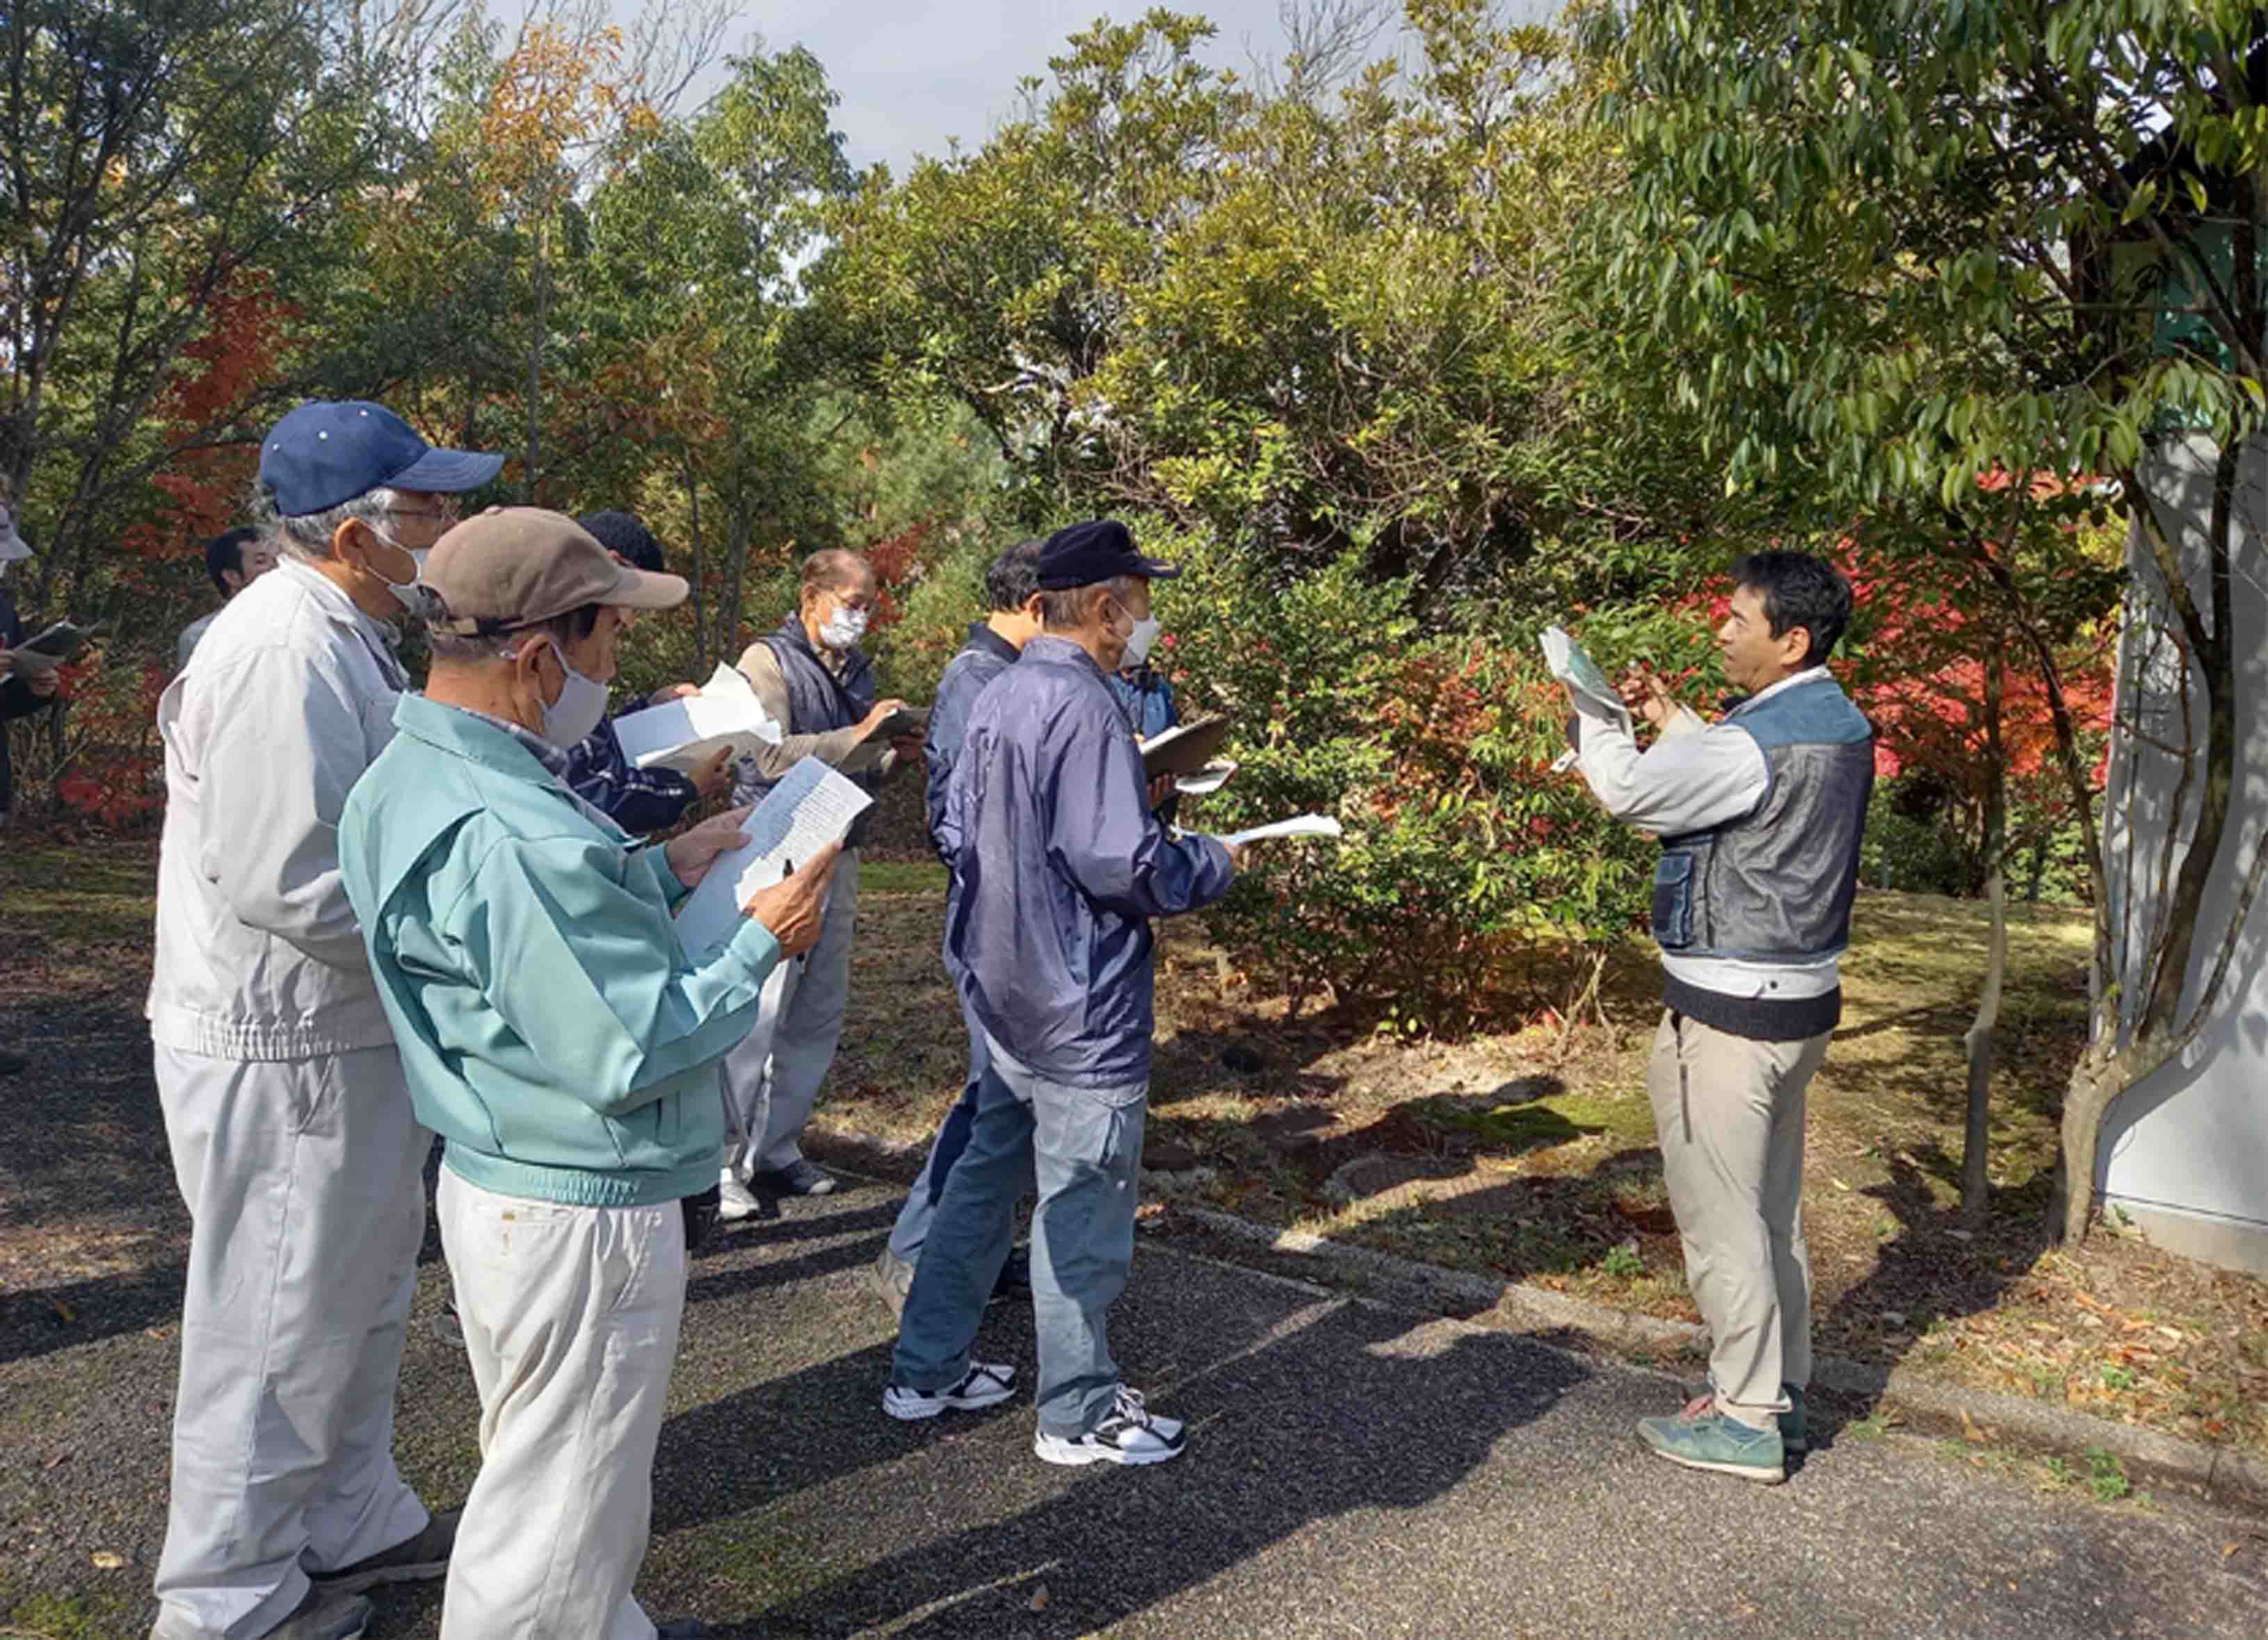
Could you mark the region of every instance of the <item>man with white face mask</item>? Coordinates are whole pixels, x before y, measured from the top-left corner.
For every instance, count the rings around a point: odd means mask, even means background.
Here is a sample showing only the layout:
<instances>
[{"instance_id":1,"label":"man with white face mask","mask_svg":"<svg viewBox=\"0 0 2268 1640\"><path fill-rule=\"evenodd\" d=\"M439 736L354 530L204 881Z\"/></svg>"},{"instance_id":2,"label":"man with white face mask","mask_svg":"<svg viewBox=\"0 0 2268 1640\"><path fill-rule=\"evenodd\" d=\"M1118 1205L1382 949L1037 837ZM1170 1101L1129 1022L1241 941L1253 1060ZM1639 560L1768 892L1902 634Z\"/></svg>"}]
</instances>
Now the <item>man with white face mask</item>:
<instances>
[{"instance_id":1,"label":"man with white face mask","mask_svg":"<svg viewBox=\"0 0 2268 1640\"><path fill-rule=\"evenodd\" d=\"M721 1180L721 1216L730 1222L760 1211L759 1197L831 1193L835 1181L803 1157L799 1142L839 1042L847 999L850 950L855 931L858 843L864 825L853 828L835 877L823 933L806 962L782 966L770 981L755 1026L724 1062L722 1089L728 1134ZM747 649L738 663L763 708L786 731L780 745L761 747L737 765L733 802L754 804L804 757L815 755L872 791L895 768L920 760L921 737L874 739L874 732L903 702L876 699L872 663L858 646L876 597L875 578L865 558L840 549L814 553L803 565L799 609Z\"/></svg>"},{"instance_id":2,"label":"man with white face mask","mask_svg":"<svg viewBox=\"0 0 2268 1640\"><path fill-rule=\"evenodd\" d=\"M1228 891L1240 856L1218 838L1174 834L1159 820L1131 730L1105 684L1151 607L1151 582L1179 571L1140 554L1123 523L1100 518L1049 536L1038 563L1042 629L975 702L935 833L953 871L944 947L968 1016L984 1041L967 1144L948 1173L906 1298L883 1410L908 1422L996 1406L1013 1394L1013 1368L971 1356L983 1314L1009 1251L1019 1198L1036 1190L1030 1265L1038 1358L1036 1454L1048 1463L1145 1465L1171 1460L1185 1448L1183 1423L1150 1412L1141 1394L1125 1385L1108 1341L1108 1315L1130 1269L1153 1027L1153 919L1196 911Z\"/></svg>"},{"instance_id":3,"label":"man with white face mask","mask_svg":"<svg viewBox=\"0 0 2268 1640\"><path fill-rule=\"evenodd\" d=\"M337 829L349 791L392 737L394 703L407 686L392 623L431 597L418 583L418 559L453 518L453 495L493 480L502 459L431 448L399 417L374 403L318 401L292 410L262 440L259 470L263 531L283 561L225 605L158 704L167 780L150 1013L157 1081L178 1184L192 1215L167 1537L155 1581L161 1605L153 1640L334 1640L364 1632L372 1585L441 1576L453 1540L453 1517L432 1518L394 1468L392 1408L425 1210L422 1173L431 1136L417 1123L337 859Z\"/></svg>"},{"instance_id":4,"label":"man with white face mask","mask_svg":"<svg viewBox=\"0 0 2268 1640\"><path fill-rule=\"evenodd\" d=\"M568 752L598 721L630 612L672 607L688 595L684 580L622 565L570 518L535 508L491 510L451 530L432 555L429 583L445 607L428 624L434 661L425 694L399 702L396 738L350 795L340 828L341 863L419 1115L446 1139L439 1219L481 1406L482 1469L467 1503L441 1616L443 1640L512 1636L637 1640L709 1633L697 1622L652 1623L630 1592L649 1536L652 1467L685 1297L687 1259L716 1176L723 1125L715 1092L715 1062L748 1027L770 972L819 936L831 852L752 897L732 933L707 949L683 950L671 914L740 832L740 810L646 849L567 785Z\"/></svg>"}]
</instances>

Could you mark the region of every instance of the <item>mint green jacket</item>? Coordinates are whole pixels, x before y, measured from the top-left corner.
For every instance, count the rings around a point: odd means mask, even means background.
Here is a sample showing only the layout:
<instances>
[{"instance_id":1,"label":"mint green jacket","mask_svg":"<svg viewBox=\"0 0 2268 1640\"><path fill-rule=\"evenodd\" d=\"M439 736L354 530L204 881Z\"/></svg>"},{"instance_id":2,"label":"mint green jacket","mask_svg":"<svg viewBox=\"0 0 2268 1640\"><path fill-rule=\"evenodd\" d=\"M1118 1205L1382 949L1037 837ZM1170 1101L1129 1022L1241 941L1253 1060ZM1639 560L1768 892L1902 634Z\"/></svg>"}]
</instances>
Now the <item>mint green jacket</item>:
<instances>
[{"instance_id":1,"label":"mint green jacket","mask_svg":"<svg viewBox=\"0 0 2268 1640\"><path fill-rule=\"evenodd\" d=\"M338 857L419 1119L446 1139L446 1165L468 1181L502 1194L583 1205L649 1205L704 1191L717 1179L724 1125L716 1063L752 1028L763 981L781 958L776 940L761 923L746 919L719 948L689 955L680 945L670 913L686 894L659 847L644 849L578 799L505 729L468 712L405 694L394 711L395 737L351 790L339 826Z\"/></svg>"}]
</instances>

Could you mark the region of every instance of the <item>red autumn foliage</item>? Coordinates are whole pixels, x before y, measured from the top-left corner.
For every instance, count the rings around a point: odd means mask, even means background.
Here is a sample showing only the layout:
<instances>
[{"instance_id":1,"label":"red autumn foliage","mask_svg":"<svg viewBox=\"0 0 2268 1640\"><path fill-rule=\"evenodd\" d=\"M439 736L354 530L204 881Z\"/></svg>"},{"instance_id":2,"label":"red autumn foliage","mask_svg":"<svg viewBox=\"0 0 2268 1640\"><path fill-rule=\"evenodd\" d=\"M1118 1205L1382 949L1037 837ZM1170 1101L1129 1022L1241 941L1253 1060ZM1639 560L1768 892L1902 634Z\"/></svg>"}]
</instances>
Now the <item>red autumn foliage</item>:
<instances>
[{"instance_id":1,"label":"red autumn foliage","mask_svg":"<svg viewBox=\"0 0 2268 1640\"><path fill-rule=\"evenodd\" d=\"M225 425L276 378L279 361L289 347L295 309L276 298L268 276L255 269L237 272L213 298L207 333L181 349L182 365L152 408L169 438L185 442L173 461L151 481L167 498L158 514L125 533L121 543L129 554L152 560L195 555L202 541L239 521L244 496L257 466L257 445L226 444L198 448L193 442Z\"/></svg>"}]
</instances>

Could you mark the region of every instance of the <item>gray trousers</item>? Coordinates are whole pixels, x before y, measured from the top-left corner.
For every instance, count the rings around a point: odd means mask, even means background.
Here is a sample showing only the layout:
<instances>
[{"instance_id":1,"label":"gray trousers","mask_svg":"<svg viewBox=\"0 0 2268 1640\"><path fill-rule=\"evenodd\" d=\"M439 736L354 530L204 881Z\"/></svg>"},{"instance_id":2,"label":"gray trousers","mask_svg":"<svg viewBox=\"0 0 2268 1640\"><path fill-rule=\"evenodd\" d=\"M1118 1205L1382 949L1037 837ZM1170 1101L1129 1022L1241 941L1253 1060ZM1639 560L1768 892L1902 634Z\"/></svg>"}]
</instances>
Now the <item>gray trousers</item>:
<instances>
[{"instance_id":1,"label":"gray trousers","mask_svg":"<svg viewBox=\"0 0 2268 1640\"><path fill-rule=\"evenodd\" d=\"M169 1640L240 1640L277 1626L307 1592L310 1573L336 1570L413 1538L427 1525L427 1511L397 1472L393 1453L394 1396L425 1214L422 1169L432 1136L415 1120L398 1054L389 1047L298 1061L249 1063L211 1059L157 1046L154 1068L177 1182L193 1220L182 1320L167 1533L155 1581L161 1608L156 1632Z\"/></svg>"},{"instance_id":2,"label":"gray trousers","mask_svg":"<svg viewBox=\"0 0 2268 1640\"><path fill-rule=\"evenodd\" d=\"M1131 1260L1147 1083L1101 1090L1066 1085L1039 1076L986 1036L975 1114L966 1146L948 1173L902 1313L891 1378L901 1386L932 1391L951 1386L968 1372L971 1343L1012 1243L1015 1207L1025 1193L1036 1188L1030 1266L1039 1360L1037 1409L1042 1431L1074 1438L1098 1425L1111 1409L1121 1375L1107 1342L1107 1313L1124 1287Z\"/></svg>"},{"instance_id":3,"label":"gray trousers","mask_svg":"<svg viewBox=\"0 0 2268 1640\"><path fill-rule=\"evenodd\" d=\"M820 940L805 957L781 962L765 982L755 1026L722 1062L721 1080L726 1129L724 1176L745 1181L754 1171L781 1169L801 1158L799 1140L839 1044L847 1002L850 957L855 934L858 864L856 851L843 852L831 882Z\"/></svg>"},{"instance_id":4,"label":"gray trousers","mask_svg":"<svg viewBox=\"0 0 2268 1640\"><path fill-rule=\"evenodd\" d=\"M1712 1337L1709 1372L1719 1411L1762 1428L1790 1406L1782 1385L1806 1387L1811 1376L1810 1278L1801 1199L1807 1088L1827 1053L1828 1033L1795 1042L1767 1042L1737 1037L1667 1011L1657 1030L1648 1070L1648 1086L1671 1205L1683 1241L1689 1286Z\"/></svg>"}]
</instances>

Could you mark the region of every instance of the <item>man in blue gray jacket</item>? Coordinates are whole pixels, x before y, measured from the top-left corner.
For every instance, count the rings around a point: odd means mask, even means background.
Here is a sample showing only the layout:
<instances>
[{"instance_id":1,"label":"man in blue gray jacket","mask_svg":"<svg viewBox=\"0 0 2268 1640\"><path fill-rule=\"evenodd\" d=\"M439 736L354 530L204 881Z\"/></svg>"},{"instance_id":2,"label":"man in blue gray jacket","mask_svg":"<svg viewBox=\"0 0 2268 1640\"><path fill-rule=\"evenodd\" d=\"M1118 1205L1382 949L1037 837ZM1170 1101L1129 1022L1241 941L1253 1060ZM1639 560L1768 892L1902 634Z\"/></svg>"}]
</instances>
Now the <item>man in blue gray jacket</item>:
<instances>
[{"instance_id":1,"label":"man in blue gray jacket","mask_svg":"<svg viewBox=\"0 0 2268 1640\"><path fill-rule=\"evenodd\" d=\"M1638 1436L1653 1452L1680 1465L1772 1484L1785 1479L1785 1452L1804 1449L1802 1394L1811 1373L1808 1263L1800 1210L1806 1095L1840 1015L1839 978L1874 771L1873 730L1824 667L1852 612L1849 585L1830 564L1802 554L1750 554L1733 565L1734 594L1717 639L1726 676L1747 698L1713 726L1668 700L1653 680L1634 678L1626 698L1662 732L1641 754L1627 719L1575 693L1582 774L1609 813L1661 837L1651 916L1664 967L1664 1007L1648 1070L1649 1092L1692 1295L1712 1333L1709 1388L1677 1415L1640 1420Z\"/></svg>"},{"instance_id":2,"label":"man in blue gray jacket","mask_svg":"<svg viewBox=\"0 0 2268 1640\"><path fill-rule=\"evenodd\" d=\"M965 644L943 671L930 714L924 746L928 828L931 841L950 869L939 836L947 791L974 705L987 686L1013 665L1024 646L1040 632L1038 570L1041 541L1027 540L998 555L984 577L989 614L970 625ZM947 1175L965 1146L975 1113L982 1067L983 1032L972 1019L967 1020L970 1046L969 1070L961 1096L948 1113L873 1271L876 1290L895 1315L902 1307ZM1002 1272L998 1297L1028 1291L1028 1267L1012 1252Z\"/></svg>"},{"instance_id":3,"label":"man in blue gray jacket","mask_svg":"<svg viewBox=\"0 0 2268 1640\"><path fill-rule=\"evenodd\" d=\"M1160 1463L1183 1450L1182 1422L1152 1415L1122 1379L1107 1342L1106 1317L1130 1270L1153 1025L1152 918L1195 910L1221 897L1233 881L1237 857L1217 838L1174 835L1156 817L1133 735L1106 681L1151 606L1151 580L1177 572L1138 553L1123 525L1101 519L1057 532L1040 555L1042 632L977 701L946 796L938 841L954 873L946 920L946 952L984 1052L973 1131L948 1177L905 1305L884 1411L908 1421L993 1405L1012 1394L1012 1368L971 1360L970 1345L1010 1247L1017 1201L1035 1188L1031 1266L1039 1360L1037 1455L1058 1465Z\"/></svg>"}]
</instances>

